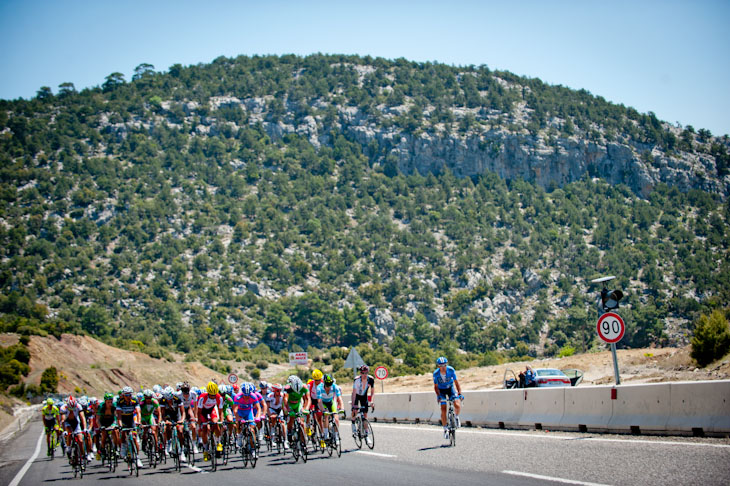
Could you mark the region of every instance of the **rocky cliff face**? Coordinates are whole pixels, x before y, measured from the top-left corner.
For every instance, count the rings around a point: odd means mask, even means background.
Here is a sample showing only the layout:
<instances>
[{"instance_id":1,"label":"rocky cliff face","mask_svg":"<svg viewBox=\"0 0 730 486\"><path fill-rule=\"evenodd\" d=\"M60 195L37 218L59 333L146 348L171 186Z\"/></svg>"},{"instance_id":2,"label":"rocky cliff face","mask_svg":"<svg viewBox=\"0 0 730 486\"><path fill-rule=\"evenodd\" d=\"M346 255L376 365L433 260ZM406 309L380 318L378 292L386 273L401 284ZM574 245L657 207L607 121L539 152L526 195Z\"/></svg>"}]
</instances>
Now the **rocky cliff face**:
<instances>
[{"instance_id":1,"label":"rocky cliff face","mask_svg":"<svg viewBox=\"0 0 730 486\"><path fill-rule=\"evenodd\" d=\"M436 131L418 131L414 134L392 126L385 128L355 107L340 107L336 127L366 147L375 142L381 151L396 157L398 170L407 174L418 172L422 174L438 173L448 169L458 177L474 176L490 171L507 180L520 178L546 188L561 187L586 176L603 178L613 184L626 184L637 196L646 197L658 183L664 183L685 192L694 188L718 194L724 198L730 195L730 176L718 178L715 158L706 154L675 152L669 154L650 144L625 144L601 141L595 142L576 137L552 139L549 143L540 135L530 135L525 129L520 133L501 128L483 131L473 130L463 133ZM270 137L279 138L288 133L295 133L307 137L316 147L329 142L329 127L324 127L321 117L307 116L298 123L274 122L268 121L264 101L250 100L236 102L251 115L253 120L262 122Z\"/></svg>"}]
</instances>

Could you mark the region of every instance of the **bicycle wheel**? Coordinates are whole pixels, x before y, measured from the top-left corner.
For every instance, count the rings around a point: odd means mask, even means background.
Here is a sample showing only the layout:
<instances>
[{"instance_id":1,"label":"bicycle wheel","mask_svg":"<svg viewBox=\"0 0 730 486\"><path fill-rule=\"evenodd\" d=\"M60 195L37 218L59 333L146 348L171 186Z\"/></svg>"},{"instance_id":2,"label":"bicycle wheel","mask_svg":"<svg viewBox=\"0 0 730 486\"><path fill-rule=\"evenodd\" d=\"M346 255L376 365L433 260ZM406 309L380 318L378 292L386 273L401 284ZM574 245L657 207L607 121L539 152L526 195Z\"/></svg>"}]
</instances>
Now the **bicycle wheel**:
<instances>
[{"instance_id":1,"label":"bicycle wheel","mask_svg":"<svg viewBox=\"0 0 730 486\"><path fill-rule=\"evenodd\" d=\"M155 436L150 432L150 436L148 442L149 451L148 455L151 468L156 468L158 461L158 449L157 440Z\"/></svg>"},{"instance_id":2,"label":"bicycle wheel","mask_svg":"<svg viewBox=\"0 0 730 486\"><path fill-rule=\"evenodd\" d=\"M248 446L251 447L250 450L249 463L250 463L252 468L256 468L257 458L257 447L252 447L250 446L249 442ZM255 439L254 435L251 435L252 438L254 438L254 444L257 446L259 445L255 442Z\"/></svg>"},{"instance_id":3,"label":"bicycle wheel","mask_svg":"<svg viewBox=\"0 0 730 486\"><path fill-rule=\"evenodd\" d=\"M267 451L272 451L273 449L273 444L270 423L268 419L269 418L265 418L264 426L264 437L266 444L267 448Z\"/></svg>"},{"instance_id":4,"label":"bicycle wheel","mask_svg":"<svg viewBox=\"0 0 730 486\"><path fill-rule=\"evenodd\" d=\"M355 444L358 449L362 449L362 440L363 434L362 421L360 417L357 417L355 423L355 431L353 434L353 439L355 440Z\"/></svg>"},{"instance_id":5,"label":"bicycle wheel","mask_svg":"<svg viewBox=\"0 0 730 486\"><path fill-rule=\"evenodd\" d=\"M339 433L339 429L336 423L333 423L331 429L331 435L330 439L332 440L333 444L333 449L337 452L337 456L340 457L342 452L341 443L341 439Z\"/></svg>"},{"instance_id":6,"label":"bicycle wheel","mask_svg":"<svg viewBox=\"0 0 730 486\"><path fill-rule=\"evenodd\" d=\"M455 446L455 431L456 427L455 418L453 411L449 410L449 413L447 421L448 425L450 446Z\"/></svg>"},{"instance_id":7,"label":"bicycle wheel","mask_svg":"<svg viewBox=\"0 0 730 486\"><path fill-rule=\"evenodd\" d=\"M334 438L333 425L335 424L330 423L328 426L329 431L329 435L326 441L325 442L325 447L327 454L331 457L333 452L335 444L333 440Z\"/></svg>"},{"instance_id":8,"label":"bicycle wheel","mask_svg":"<svg viewBox=\"0 0 730 486\"><path fill-rule=\"evenodd\" d=\"M211 437L208 443L209 447L209 456L211 464L211 470L216 472L217 468L217 443L215 434L211 430L209 433Z\"/></svg>"},{"instance_id":9,"label":"bicycle wheel","mask_svg":"<svg viewBox=\"0 0 730 486\"><path fill-rule=\"evenodd\" d=\"M74 438L74 446L72 454L72 462L74 478L76 478L80 471L80 460L79 447L77 443L76 443Z\"/></svg>"},{"instance_id":10,"label":"bicycle wheel","mask_svg":"<svg viewBox=\"0 0 730 486\"><path fill-rule=\"evenodd\" d=\"M300 431L299 426L295 423L289 442L292 454L296 462L298 462L300 455Z\"/></svg>"},{"instance_id":11,"label":"bicycle wheel","mask_svg":"<svg viewBox=\"0 0 730 486\"><path fill-rule=\"evenodd\" d=\"M181 470L180 449L177 432L175 428L173 428L173 432L171 440L171 450L173 457L176 472Z\"/></svg>"},{"instance_id":12,"label":"bicycle wheel","mask_svg":"<svg viewBox=\"0 0 730 486\"><path fill-rule=\"evenodd\" d=\"M188 465L193 466L195 462L195 456L194 452L192 435L189 429L185 433L184 442L185 452L188 464Z\"/></svg>"},{"instance_id":13,"label":"bicycle wheel","mask_svg":"<svg viewBox=\"0 0 730 486\"><path fill-rule=\"evenodd\" d=\"M363 430L365 434L364 440L368 447L372 450L375 444L374 435L372 427L370 423L367 419L363 419Z\"/></svg>"},{"instance_id":14,"label":"bicycle wheel","mask_svg":"<svg viewBox=\"0 0 730 486\"><path fill-rule=\"evenodd\" d=\"M281 453L283 448L282 429L280 424L277 420L277 422L274 429L274 439L277 451L276 450L277 455Z\"/></svg>"},{"instance_id":15,"label":"bicycle wheel","mask_svg":"<svg viewBox=\"0 0 730 486\"><path fill-rule=\"evenodd\" d=\"M301 443L300 441L301 456L304 463L306 463L308 458L308 453L306 439L302 440L300 439Z\"/></svg>"}]
</instances>

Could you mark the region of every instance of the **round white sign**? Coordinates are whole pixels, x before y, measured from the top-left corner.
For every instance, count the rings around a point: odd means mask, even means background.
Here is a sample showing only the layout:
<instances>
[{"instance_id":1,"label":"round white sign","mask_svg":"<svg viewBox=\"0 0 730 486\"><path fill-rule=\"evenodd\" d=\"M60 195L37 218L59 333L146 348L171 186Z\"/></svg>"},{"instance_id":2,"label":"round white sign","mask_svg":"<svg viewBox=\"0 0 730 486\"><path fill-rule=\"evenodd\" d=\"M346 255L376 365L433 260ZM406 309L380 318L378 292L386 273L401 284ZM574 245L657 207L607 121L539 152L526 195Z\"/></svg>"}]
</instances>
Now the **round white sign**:
<instances>
[{"instance_id":1,"label":"round white sign","mask_svg":"<svg viewBox=\"0 0 730 486\"><path fill-rule=\"evenodd\" d=\"M625 324L621 317L617 313L609 312L602 315L597 322L597 329L599 337L606 342L611 343L615 343L621 340L625 332Z\"/></svg>"},{"instance_id":2,"label":"round white sign","mask_svg":"<svg viewBox=\"0 0 730 486\"><path fill-rule=\"evenodd\" d=\"M383 366L379 366L375 371L375 377L381 380L383 380L388 377L388 372L387 368Z\"/></svg>"},{"instance_id":3,"label":"round white sign","mask_svg":"<svg viewBox=\"0 0 730 486\"><path fill-rule=\"evenodd\" d=\"M236 374L232 373L228 375L228 379L229 383L233 384L237 383L238 379L238 377Z\"/></svg>"}]
</instances>

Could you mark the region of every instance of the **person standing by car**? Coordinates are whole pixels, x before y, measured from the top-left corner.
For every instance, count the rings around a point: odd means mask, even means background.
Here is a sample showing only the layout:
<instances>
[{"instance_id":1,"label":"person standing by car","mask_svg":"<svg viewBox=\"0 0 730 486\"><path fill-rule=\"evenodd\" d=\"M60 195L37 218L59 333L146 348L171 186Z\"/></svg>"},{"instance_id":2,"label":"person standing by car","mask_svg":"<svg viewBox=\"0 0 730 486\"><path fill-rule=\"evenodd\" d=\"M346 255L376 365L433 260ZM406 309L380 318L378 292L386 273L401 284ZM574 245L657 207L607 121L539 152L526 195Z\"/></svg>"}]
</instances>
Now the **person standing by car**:
<instances>
[{"instance_id":1,"label":"person standing by car","mask_svg":"<svg viewBox=\"0 0 730 486\"><path fill-rule=\"evenodd\" d=\"M536 375L534 371L530 365L527 365L524 372L520 372L519 377L519 388L533 387L537 386L536 379Z\"/></svg>"},{"instance_id":2,"label":"person standing by car","mask_svg":"<svg viewBox=\"0 0 730 486\"><path fill-rule=\"evenodd\" d=\"M434 389L437 396L437 400L441 405L441 421L444 428L444 438L448 440L449 436L446 416L447 412L446 399L452 397L461 396L461 389L454 368L448 365L448 359L442 356L436 360L437 368L433 373ZM456 420L456 426L460 428L460 420L459 416L461 407L461 400L457 398L454 401Z\"/></svg>"}]
</instances>

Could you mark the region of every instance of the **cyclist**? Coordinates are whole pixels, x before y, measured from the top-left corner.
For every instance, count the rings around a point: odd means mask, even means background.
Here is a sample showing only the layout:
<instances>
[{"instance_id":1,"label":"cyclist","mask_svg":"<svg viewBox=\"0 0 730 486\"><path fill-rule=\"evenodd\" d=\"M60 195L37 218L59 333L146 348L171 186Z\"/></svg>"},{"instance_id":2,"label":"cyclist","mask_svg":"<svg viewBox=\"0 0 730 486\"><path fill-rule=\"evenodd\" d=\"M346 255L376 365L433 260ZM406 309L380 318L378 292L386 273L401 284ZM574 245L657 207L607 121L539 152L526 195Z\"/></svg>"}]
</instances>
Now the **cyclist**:
<instances>
[{"instance_id":1,"label":"cyclist","mask_svg":"<svg viewBox=\"0 0 730 486\"><path fill-rule=\"evenodd\" d=\"M83 396L77 401L82 408L86 422L86 427L83 431L82 430L86 446L86 451L88 451L87 460L89 462L94 458L94 454L96 451L96 447L92 440L91 433L93 429L94 418L93 413L90 409L88 398L87 396Z\"/></svg>"},{"instance_id":2,"label":"cyclist","mask_svg":"<svg viewBox=\"0 0 730 486\"><path fill-rule=\"evenodd\" d=\"M263 408L261 403L260 396L256 390L255 384L247 383L241 384L241 392L234 396L234 411L238 418L240 423L239 430L240 434L237 443L238 447L242 447L242 442L241 438L243 431L242 427L246 426L245 422L249 422L247 426L251 429L251 446L256 456L256 447L255 438L257 435L255 425L249 421L258 421L263 415Z\"/></svg>"},{"instance_id":3,"label":"cyclist","mask_svg":"<svg viewBox=\"0 0 730 486\"><path fill-rule=\"evenodd\" d=\"M105 438L108 433L107 428L116 427L117 423L116 418L116 406L114 402L114 395L111 393L105 393L103 402L97 411L97 422L101 430L101 444L105 444ZM113 444L117 447L120 447L120 442L118 429L115 428L111 431Z\"/></svg>"},{"instance_id":4,"label":"cyclist","mask_svg":"<svg viewBox=\"0 0 730 486\"><path fill-rule=\"evenodd\" d=\"M263 439L263 418L267 416L268 408L266 401L264 398L265 393L257 390L255 385L251 384L252 388L252 396L257 402L261 408L261 412L255 420L258 431L258 440L260 443ZM266 384L266 388L268 388L268 385L265 381L261 383Z\"/></svg>"},{"instance_id":5,"label":"cyclist","mask_svg":"<svg viewBox=\"0 0 730 486\"><path fill-rule=\"evenodd\" d=\"M136 429L139 426L141 413L139 404L133 396L133 391L131 387L125 386L122 391L121 397L118 401L116 406L117 422L124 428L131 429ZM143 467L139 454L141 450L139 438L135 430L132 435L138 453L137 458L137 468ZM127 437L128 431L122 431L121 438L122 457L125 458L127 454Z\"/></svg>"},{"instance_id":6,"label":"cyclist","mask_svg":"<svg viewBox=\"0 0 730 486\"><path fill-rule=\"evenodd\" d=\"M177 428L178 440L181 440L183 436L183 420L185 416L185 410L181 400L170 388L163 391L163 399L160 407L162 411L162 419L167 426L164 429L164 437L166 445L166 451L168 455L172 452L171 442L172 434L172 424ZM187 460L184 454L180 454L180 460L184 462Z\"/></svg>"},{"instance_id":7,"label":"cyclist","mask_svg":"<svg viewBox=\"0 0 730 486\"><path fill-rule=\"evenodd\" d=\"M199 453L197 446L197 429L196 425L197 421L197 394L192 391L191 387L187 381L186 381L181 384L180 393L181 391L180 398L183 404L185 414L182 419L190 421L190 428L193 441L193 451L195 455Z\"/></svg>"},{"instance_id":8,"label":"cyclist","mask_svg":"<svg viewBox=\"0 0 730 486\"><path fill-rule=\"evenodd\" d=\"M199 423L201 424L201 436L204 448L204 461L208 461L210 452L222 452L222 446L219 442L215 451L209 451L208 445L209 431L212 429L213 434L220 439L221 433L218 423L219 412L222 408L223 403L223 399L219 393L218 385L211 380L206 387L206 392L200 395L197 406Z\"/></svg>"},{"instance_id":9,"label":"cyclist","mask_svg":"<svg viewBox=\"0 0 730 486\"><path fill-rule=\"evenodd\" d=\"M228 432L230 438L234 437L235 422L233 408L234 408L233 395L231 386L223 385L219 387L219 391L223 399L222 415L225 421Z\"/></svg>"},{"instance_id":10,"label":"cyclist","mask_svg":"<svg viewBox=\"0 0 730 486\"><path fill-rule=\"evenodd\" d=\"M317 390L317 397L320 410L324 410L333 413L337 427L339 431L339 417L336 411L344 409L341 390L335 382L334 378L329 374L323 376L323 382L318 385ZM327 440L329 436L329 427L327 426L323 428L324 434L324 439ZM339 441L339 437L334 438Z\"/></svg>"},{"instance_id":11,"label":"cyclist","mask_svg":"<svg viewBox=\"0 0 730 486\"><path fill-rule=\"evenodd\" d=\"M273 435L276 425L276 421L281 412L284 397L282 393L282 385L277 383L272 385L269 387L271 391L265 398L266 404L268 411L268 416L270 428L269 429Z\"/></svg>"},{"instance_id":12,"label":"cyclist","mask_svg":"<svg viewBox=\"0 0 730 486\"><path fill-rule=\"evenodd\" d=\"M67 435L66 436L67 445L66 450L69 460L72 458L72 450L71 443L72 437L78 444L83 452L84 448L83 437L83 432L86 428L86 423L83 409L73 396L69 396L64 404L59 411L62 417L62 421Z\"/></svg>"},{"instance_id":13,"label":"cyclist","mask_svg":"<svg viewBox=\"0 0 730 486\"><path fill-rule=\"evenodd\" d=\"M315 369L312 373L312 378L307 382L307 386L310 396L310 406L309 408L310 414L307 418L308 427L311 427L312 421L315 419L321 432L322 428L322 411L319 403L317 399L317 387L322 383L323 374L321 370Z\"/></svg>"},{"instance_id":14,"label":"cyclist","mask_svg":"<svg viewBox=\"0 0 730 486\"><path fill-rule=\"evenodd\" d=\"M444 438L448 440L449 436L446 415L447 413L446 398L461 396L461 389L454 368L448 365L448 359L442 356L436 360L437 368L433 373L434 389L437 396L437 400L441 403L441 421L444 428ZM457 398L454 403L456 418L456 427L460 427L460 420L459 415L461 407L461 401Z\"/></svg>"},{"instance_id":15,"label":"cyclist","mask_svg":"<svg viewBox=\"0 0 730 486\"><path fill-rule=\"evenodd\" d=\"M150 426L144 429L143 437L150 433L152 434L157 444L159 444L158 425L162 420L162 412L158 400L154 397L156 393L147 388L143 393L144 398L140 406L140 421L142 425Z\"/></svg>"},{"instance_id":16,"label":"cyclist","mask_svg":"<svg viewBox=\"0 0 730 486\"><path fill-rule=\"evenodd\" d=\"M289 438L289 442L291 442L291 430L296 416L299 412L308 410L310 405L310 396L309 389L305 387L300 378L295 375L290 375L287 381L288 384L286 388L283 403L284 412L289 414L287 425L287 434ZM300 421L302 434L301 440L306 443L306 438L304 435L304 424L300 417L296 419Z\"/></svg>"},{"instance_id":17,"label":"cyclist","mask_svg":"<svg viewBox=\"0 0 730 486\"><path fill-rule=\"evenodd\" d=\"M368 374L369 367L364 364L359 369L359 375L354 379L351 402L352 406L351 418L352 420L352 431L353 435L357 433L356 429L355 418L356 413L359 409L363 409L363 416L367 419L368 405L373 403L374 387L374 377Z\"/></svg>"},{"instance_id":18,"label":"cyclist","mask_svg":"<svg viewBox=\"0 0 730 486\"><path fill-rule=\"evenodd\" d=\"M51 434L54 433L57 435L57 443L61 443L60 422L60 410L55 406L52 398L48 398L45 405L41 408L41 413L43 417L43 421L45 428L46 439L48 448L47 451L47 456L51 456Z\"/></svg>"},{"instance_id":19,"label":"cyclist","mask_svg":"<svg viewBox=\"0 0 730 486\"><path fill-rule=\"evenodd\" d=\"M100 458L99 453L100 445L100 438L98 418L97 413L98 413L99 403L98 399L95 397L89 397L89 408L90 418L87 419L90 423L89 427L91 431L93 444L92 449L96 454L98 459Z\"/></svg>"}]
</instances>

